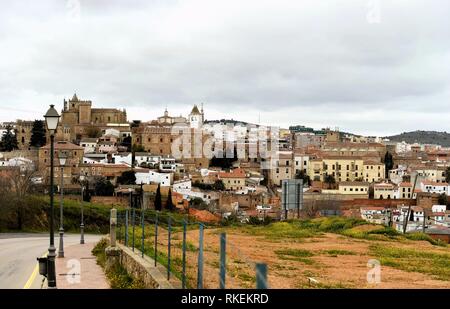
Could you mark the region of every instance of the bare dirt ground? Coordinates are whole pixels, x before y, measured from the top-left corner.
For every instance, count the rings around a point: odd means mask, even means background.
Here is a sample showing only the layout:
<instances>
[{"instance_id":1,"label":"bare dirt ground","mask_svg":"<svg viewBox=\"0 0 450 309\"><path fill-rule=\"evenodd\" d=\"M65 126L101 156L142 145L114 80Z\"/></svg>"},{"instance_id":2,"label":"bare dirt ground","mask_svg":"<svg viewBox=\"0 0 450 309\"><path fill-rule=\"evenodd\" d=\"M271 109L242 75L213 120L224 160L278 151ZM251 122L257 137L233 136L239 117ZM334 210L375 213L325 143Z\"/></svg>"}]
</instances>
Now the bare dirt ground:
<instances>
[{"instance_id":1,"label":"bare dirt ground","mask_svg":"<svg viewBox=\"0 0 450 309\"><path fill-rule=\"evenodd\" d=\"M277 240L242 233L236 229L206 229L205 233L204 258L204 288L219 288L219 233L225 231L227 235L227 265L226 288L254 288L256 284L255 275L255 262L268 263L268 284L270 288L424 288L450 288L450 281L438 280L433 275L416 272L408 272L381 264L381 282L376 284L368 284L367 279L367 274L370 269L367 264L369 260L375 258L370 253L369 246L375 244L400 248L439 253L450 253L450 249L431 245L425 241L378 241L353 238L336 234L327 233L311 238ZM187 280L189 285L195 287L197 278L198 244L199 230L188 231L187 239L190 249L187 253ZM171 254L174 260L181 260L181 233L176 233L172 242L173 246ZM279 250L300 250L312 254L306 258L286 257L280 256ZM168 252L163 245L165 235L161 233L161 252ZM318 283L310 283L308 278L314 278ZM174 265L173 270L179 270L180 266Z\"/></svg>"}]
</instances>

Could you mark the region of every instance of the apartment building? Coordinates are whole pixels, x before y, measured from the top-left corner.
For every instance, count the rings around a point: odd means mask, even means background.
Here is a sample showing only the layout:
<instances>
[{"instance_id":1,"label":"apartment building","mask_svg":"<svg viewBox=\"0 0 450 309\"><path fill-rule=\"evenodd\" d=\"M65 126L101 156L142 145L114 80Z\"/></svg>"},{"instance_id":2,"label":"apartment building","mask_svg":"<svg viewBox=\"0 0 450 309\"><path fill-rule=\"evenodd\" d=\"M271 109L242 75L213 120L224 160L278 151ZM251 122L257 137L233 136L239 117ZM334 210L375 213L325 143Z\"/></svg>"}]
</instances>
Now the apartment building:
<instances>
[{"instance_id":1,"label":"apartment building","mask_svg":"<svg viewBox=\"0 0 450 309\"><path fill-rule=\"evenodd\" d=\"M337 182L348 181L357 181L376 182L385 178L385 168L384 164L380 162L364 160L360 157L346 156L322 156L324 157L311 160L308 167L308 174L311 179L317 181L324 181L326 175L331 175L335 178Z\"/></svg>"},{"instance_id":2,"label":"apartment building","mask_svg":"<svg viewBox=\"0 0 450 309\"><path fill-rule=\"evenodd\" d=\"M219 177L223 182L226 190L234 191L238 190L242 190L245 187L246 183L246 176L245 171L239 168L235 168L237 169L234 169L229 172L219 172Z\"/></svg>"}]
</instances>

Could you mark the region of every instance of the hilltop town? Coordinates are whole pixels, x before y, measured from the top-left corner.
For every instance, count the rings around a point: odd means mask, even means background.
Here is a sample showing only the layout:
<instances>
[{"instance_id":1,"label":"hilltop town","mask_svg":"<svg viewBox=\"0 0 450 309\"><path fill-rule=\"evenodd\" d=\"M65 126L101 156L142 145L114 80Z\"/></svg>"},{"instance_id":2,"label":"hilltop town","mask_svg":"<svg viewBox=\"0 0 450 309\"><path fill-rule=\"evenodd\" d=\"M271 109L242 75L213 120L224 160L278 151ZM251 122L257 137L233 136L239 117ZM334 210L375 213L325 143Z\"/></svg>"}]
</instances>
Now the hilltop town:
<instances>
[{"instance_id":1,"label":"hilltop town","mask_svg":"<svg viewBox=\"0 0 450 309\"><path fill-rule=\"evenodd\" d=\"M83 195L83 199L111 205L138 206L148 210L169 207L169 211L186 212L204 222L219 222L232 219L242 222L335 216L358 218L391 227L401 233L419 231L446 242L450 240L449 182L450 178L450 148L432 144L409 144L405 142L393 142L384 138L355 135L327 128L321 130L300 126L275 129L233 120L207 120L202 104L187 108L187 115L172 115L166 108L161 116L151 120L128 120L126 109L96 108L93 101L81 99L75 93L71 99L63 101L62 106L55 105L61 116L55 136L55 185L63 187L67 195ZM1 125L0 177L6 176L16 169L30 171L30 181L36 192L46 193L48 189L50 162L49 158L50 144L44 120L15 120ZM183 128L192 138L190 156L174 155L174 144L179 140ZM208 140L221 145L232 145L228 150L224 147L208 156L203 151ZM67 156L67 162L61 167L58 158L61 152ZM80 180L87 181L88 189L82 194ZM200 153L193 140L200 140ZM261 148L270 149L270 155L261 152ZM184 143L179 149L184 154Z\"/></svg>"}]
</instances>

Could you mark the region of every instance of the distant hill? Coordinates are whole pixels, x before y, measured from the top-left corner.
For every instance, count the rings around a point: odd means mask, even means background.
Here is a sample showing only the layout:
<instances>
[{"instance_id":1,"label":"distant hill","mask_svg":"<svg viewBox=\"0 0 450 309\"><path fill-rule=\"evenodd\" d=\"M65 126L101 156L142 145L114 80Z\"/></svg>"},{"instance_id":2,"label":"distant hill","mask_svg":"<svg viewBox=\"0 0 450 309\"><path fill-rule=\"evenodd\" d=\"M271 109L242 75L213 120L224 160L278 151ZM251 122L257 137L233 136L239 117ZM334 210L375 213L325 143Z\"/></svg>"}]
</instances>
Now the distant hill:
<instances>
[{"instance_id":1,"label":"distant hill","mask_svg":"<svg viewBox=\"0 0 450 309\"><path fill-rule=\"evenodd\" d=\"M392 136L385 137L393 141L401 142L404 141L408 143L433 144L437 144L446 147L450 147L450 133L445 132L429 131L415 131L411 132L405 132L401 134Z\"/></svg>"}]
</instances>

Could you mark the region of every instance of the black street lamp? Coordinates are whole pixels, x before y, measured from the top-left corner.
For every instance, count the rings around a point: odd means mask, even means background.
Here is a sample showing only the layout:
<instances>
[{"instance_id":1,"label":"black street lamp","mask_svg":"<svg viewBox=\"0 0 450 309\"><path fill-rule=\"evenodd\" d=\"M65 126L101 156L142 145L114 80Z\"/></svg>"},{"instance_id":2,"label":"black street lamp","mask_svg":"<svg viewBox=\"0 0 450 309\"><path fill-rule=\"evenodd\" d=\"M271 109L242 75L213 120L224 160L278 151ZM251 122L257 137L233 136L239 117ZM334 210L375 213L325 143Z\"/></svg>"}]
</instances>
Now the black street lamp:
<instances>
[{"instance_id":1,"label":"black street lamp","mask_svg":"<svg viewBox=\"0 0 450 309\"><path fill-rule=\"evenodd\" d=\"M80 175L81 191L81 214L80 233L80 244L84 244L85 243L84 238L84 215L83 211L84 201L84 194L85 186L84 186L87 181L87 172L85 177L85 175Z\"/></svg>"},{"instance_id":2,"label":"black street lamp","mask_svg":"<svg viewBox=\"0 0 450 309\"><path fill-rule=\"evenodd\" d=\"M47 272L48 288L56 288L56 272L55 265L56 249L54 243L54 203L53 205L54 197L54 137L58 124L60 116L54 107L54 105L50 105L50 108L44 116L46 123L47 128L50 134L50 246L49 244L47 259L48 257Z\"/></svg>"},{"instance_id":3,"label":"black street lamp","mask_svg":"<svg viewBox=\"0 0 450 309\"><path fill-rule=\"evenodd\" d=\"M64 256L64 244L63 239L64 235L63 218L63 199L64 175L64 171L63 173L65 162L66 164L67 157L66 153L62 151L58 154L60 169L60 178L61 176L60 183L60 220L59 237L60 235L59 242L58 258L63 258Z\"/></svg>"}]
</instances>

